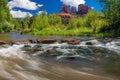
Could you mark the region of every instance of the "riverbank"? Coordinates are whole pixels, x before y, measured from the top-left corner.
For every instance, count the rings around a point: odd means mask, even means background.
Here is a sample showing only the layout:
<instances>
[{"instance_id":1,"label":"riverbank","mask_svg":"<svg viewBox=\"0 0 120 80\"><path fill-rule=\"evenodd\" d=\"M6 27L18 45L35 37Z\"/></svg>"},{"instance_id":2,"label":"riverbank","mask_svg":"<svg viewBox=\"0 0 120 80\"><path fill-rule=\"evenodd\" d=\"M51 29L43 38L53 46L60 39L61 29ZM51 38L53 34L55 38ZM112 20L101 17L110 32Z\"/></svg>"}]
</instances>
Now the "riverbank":
<instances>
[{"instance_id":1,"label":"riverbank","mask_svg":"<svg viewBox=\"0 0 120 80\"><path fill-rule=\"evenodd\" d=\"M40 31L37 31L33 32L35 31L31 32L27 32L34 35L39 35L46 36L44 35L55 36L74 36L81 37L79 36L84 37L113 37L113 35L112 34L104 33L94 33L93 34L92 29L86 28L81 28L77 29L65 30L49 30L45 29ZM24 33L25 32L21 33L24 34Z\"/></svg>"}]
</instances>

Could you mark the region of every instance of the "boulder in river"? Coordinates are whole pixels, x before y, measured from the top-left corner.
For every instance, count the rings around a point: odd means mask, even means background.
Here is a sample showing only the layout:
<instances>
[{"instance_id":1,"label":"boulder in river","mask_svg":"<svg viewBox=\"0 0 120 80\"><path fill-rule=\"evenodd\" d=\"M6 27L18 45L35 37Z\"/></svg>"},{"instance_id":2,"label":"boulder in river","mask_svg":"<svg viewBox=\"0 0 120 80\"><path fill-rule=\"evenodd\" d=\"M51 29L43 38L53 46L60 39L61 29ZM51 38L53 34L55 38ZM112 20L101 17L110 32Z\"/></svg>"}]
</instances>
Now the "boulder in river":
<instances>
[{"instance_id":1,"label":"boulder in river","mask_svg":"<svg viewBox=\"0 0 120 80\"><path fill-rule=\"evenodd\" d=\"M91 42L86 42L86 45L93 45L93 43Z\"/></svg>"},{"instance_id":2,"label":"boulder in river","mask_svg":"<svg viewBox=\"0 0 120 80\"><path fill-rule=\"evenodd\" d=\"M0 40L0 45L5 44L7 44L7 42Z\"/></svg>"},{"instance_id":3,"label":"boulder in river","mask_svg":"<svg viewBox=\"0 0 120 80\"><path fill-rule=\"evenodd\" d=\"M43 49L41 48L33 48L32 51L35 52L39 51L43 51Z\"/></svg>"},{"instance_id":4,"label":"boulder in river","mask_svg":"<svg viewBox=\"0 0 120 80\"><path fill-rule=\"evenodd\" d=\"M29 42L32 43L37 43L37 40L33 39L32 41L32 39L28 39Z\"/></svg>"},{"instance_id":5,"label":"boulder in river","mask_svg":"<svg viewBox=\"0 0 120 80\"><path fill-rule=\"evenodd\" d=\"M64 39L60 42L68 42L66 43L71 44L75 45L80 43L80 40L72 39Z\"/></svg>"},{"instance_id":6,"label":"boulder in river","mask_svg":"<svg viewBox=\"0 0 120 80\"><path fill-rule=\"evenodd\" d=\"M29 40L13 40L9 43L13 44L20 43L31 43L31 41Z\"/></svg>"}]
</instances>

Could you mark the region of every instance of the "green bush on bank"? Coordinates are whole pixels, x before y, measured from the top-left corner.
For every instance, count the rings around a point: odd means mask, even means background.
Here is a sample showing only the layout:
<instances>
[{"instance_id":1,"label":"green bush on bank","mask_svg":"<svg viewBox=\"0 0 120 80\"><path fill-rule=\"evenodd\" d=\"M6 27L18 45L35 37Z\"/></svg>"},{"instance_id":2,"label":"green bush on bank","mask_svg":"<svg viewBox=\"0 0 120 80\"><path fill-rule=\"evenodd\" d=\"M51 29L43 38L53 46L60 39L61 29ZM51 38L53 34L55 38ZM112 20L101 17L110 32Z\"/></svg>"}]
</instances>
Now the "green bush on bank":
<instances>
[{"instance_id":1,"label":"green bush on bank","mask_svg":"<svg viewBox=\"0 0 120 80\"><path fill-rule=\"evenodd\" d=\"M73 18L71 18L68 22L68 24L64 24L64 23L60 17L56 14L54 14L46 15L44 11L42 14L38 14L38 16L34 17L36 16L30 17L28 14L27 17L24 19L14 19L13 22L15 25L9 24L10 25L6 24L4 26L5 27L0 27L0 32L6 32L14 30L12 29L16 30L20 30L22 34L25 33L29 33L37 35L61 35L78 36L103 36L105 35L100 32L102 28L108 24L106 20L101 18L102 16L103 18L103 14L95 12L96 11L91 11L83 17L79 16L73 16ZM3 26L3 23L2 25Z\"/></svg>"},{"instance_id":2,"label":"green bush on bank","mask_svg":"<svg viewBox=\"0 0 120 80\"><path fill-rule=\"evenodd\" d=\"M14 24L6 22L2 23L0 23L0 32L9 32L14 30Z\"/></svg>"}]
</instances>

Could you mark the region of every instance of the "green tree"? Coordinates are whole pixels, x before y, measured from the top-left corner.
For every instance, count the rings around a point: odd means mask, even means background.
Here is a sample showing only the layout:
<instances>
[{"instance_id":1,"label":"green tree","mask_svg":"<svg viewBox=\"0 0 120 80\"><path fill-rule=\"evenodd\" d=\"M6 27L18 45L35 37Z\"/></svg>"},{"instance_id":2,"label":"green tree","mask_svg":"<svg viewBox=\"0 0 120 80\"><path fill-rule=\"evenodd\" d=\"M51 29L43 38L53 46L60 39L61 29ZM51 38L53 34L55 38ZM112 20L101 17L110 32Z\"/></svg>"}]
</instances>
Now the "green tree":
<instances>
[{"instance_id":1,"label":"green tree","mask_svg":"<svg viewBox=\"0 0 120 80\"><path fill-rule=\"evenodd\" d=\"M62 22L61 17L56 14L51 14L47 17L49 18L49 24L51 25L55 25L53 26L57 25L60 25Z\"/></svg>"},{"instance_id":2,"label":"green tree","mask_svg":"<svg viewBox=\"0 0 120 80\"><path fill-rule=\"evenodd\" d=\"M35 19L32 24L31 28L34 32L35 29L35 31L39 31L43 29L44 28L48 27L49 26L49 22L48 17L47 17L45 12L40 13L42 14L37 14L39 15L35 17Z\"/></svg>"},{"instance_id":3,"label":"green tree","mask_svg":"<svg viewBox=\"0 0 120 80\"><path fill-rule=\"evenodd\" d=\"M0 32L8 31L12 30L14 26L12 25L14 24L9 23L12 21L12 17L10 13L10 11L7 5L8 1L6 0L1 0L0 3Z\"/></svg>"},{"instance_id":4,"label":"green tree","mask_svg":"<svg viewBox=\"0 0 120 80\"><path fill-rule=\"evenodd\" d=\"M6 0L1 0L0 3L0 21L2 22L7 21L11 21L12 19L12 15L11 17L10 11L7 5L8 1Z\"/></svg>"},{"instance_id":5,"label":"green tree","mask_svg":"<svg viewBox=\"0 0 120 80\"><path fill-rule=\"evenodd\" d=\"M106 18L109 23L109 26L104 28L103 30L110 32L111 32L115 35L117 36L120 35L120 0L97 0L102 4L103 8L103 10L105 17L104 15L105 20Z\"/></svg>"}]
</instances>

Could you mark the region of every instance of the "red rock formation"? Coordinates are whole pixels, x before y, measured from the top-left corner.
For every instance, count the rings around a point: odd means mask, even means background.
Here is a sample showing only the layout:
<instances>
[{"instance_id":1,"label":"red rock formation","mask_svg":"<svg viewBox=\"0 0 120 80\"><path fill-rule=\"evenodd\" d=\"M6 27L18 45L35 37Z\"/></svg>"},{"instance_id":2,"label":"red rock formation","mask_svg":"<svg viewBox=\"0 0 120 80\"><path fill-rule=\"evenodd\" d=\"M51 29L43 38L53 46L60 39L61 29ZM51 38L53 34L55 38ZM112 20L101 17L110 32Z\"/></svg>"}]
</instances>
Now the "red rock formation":
<instances>
[{"instance_id":1,"label":"red rock formation","mask_svg":"<svg viewBox=\"0 0 120 80\"><path fill-rule=\"evenodd\" d=\"M59 14L58 12L58 15L63 19L67 19L67 20L71 18L71 14L69 12L69 6L64 4L62 7L62 8Z\"/></svg>"},{"instance_id":2,"label":"red rock formation","mask_svg":"<svg viewBox=\"0 0 120 80\"><path fill-rule=\"evenodd\" d=\"M58 15L63 19L70 19L71 18L71 14L69 13L59 13Z\"/></svg>"},{"instance_id":3,"label":"red rock formation","mask_svg":"<svg viewBox=\"0 0 120 80\"><path fill-rule=\"evenodd\" d=\"M73 14L77 13L75 11L75 7L72 7L71 9L71 13Z\"/></svg>"},{"instance_id":4,"label":"red rock formation","mask_svg":"<svg viewBox=\"0 0 120 80\"><path fill-rule=\"evenodd\" d=\"M87 14L90 9L91 11L91 8L83 4L80 4L78 7L78 12L77 13L81 15Z\"/></svg>"},{"instance_id":5,"label":"red rock formation","mask_svg":"<svg viewBox=\"0 0 120 80\"><path fill-rule=\"evenodd\" d=\"M65 13L69 13L69 9L68 5L65 5L65 3L62 7L62 8L61 12Z\"/></svg>"}]
</instances>

